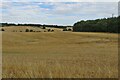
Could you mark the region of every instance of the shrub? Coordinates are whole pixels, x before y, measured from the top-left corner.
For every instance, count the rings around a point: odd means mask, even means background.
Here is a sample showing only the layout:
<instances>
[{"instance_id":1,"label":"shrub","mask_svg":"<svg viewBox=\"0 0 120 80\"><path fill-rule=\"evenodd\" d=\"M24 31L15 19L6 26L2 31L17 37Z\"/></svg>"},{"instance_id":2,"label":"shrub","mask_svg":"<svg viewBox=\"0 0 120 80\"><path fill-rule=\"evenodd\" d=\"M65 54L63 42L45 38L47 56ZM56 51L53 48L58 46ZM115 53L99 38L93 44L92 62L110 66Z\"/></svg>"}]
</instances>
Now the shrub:
<instances>
[{"instance_id":1,"label":"shrub","mask_svg":"<svg viewBox=\"0 0 120 80\"><path fill-rule=\"evenodd\" d=\"M66 27L65 29L64 27L63 31L67 31Z\"/></svg>"},{"instance_id":2,"label":"shrub","mask_svg":"<svg viewBox=\"0 0 120 80\"><path fill-rule=\"evenodd\" d=\"M1 31L5 31L2 27Z\"/></svg>"},{"instance_id":3,"label":"shrub","mask_svg":"<svg viewBox=\"0 0 120 80\"><path fill-rule=\"evenodd\" d=\"M43 25L43 29L46 29L45 25L44 27Z\"/></svg>"},{"instance_id":4,"label":"shrub","mask_svg":"<svg viewBox=\"0 0 120 80\"><path fill-rule=\"evenodd\" d=\"M27 28L25 32L29 32L29 28L28 30Z\"/></svg>"},{"instance_id":5,"label":"shrub","mask_svg":"<svg viewBox=\"0 0 120 80\"><path fill-rule=\"evenodd\" d=\"M52 30L48 29L48 33L49 32Z\"/></svg>"},{"instance_id":6,"label":"shrub","mask_svg":"<svg viewBox=\"0 0 120 80\"><path fill-rule=\"evenodd\" d=\"M68 31L72 31L72 29L68 29Z\"/></svg>"},{"instance_id":7,"label":"shrub","mask_svg":"<svg viewBox=\"0 0 120 80\"><path fill-rule=\"evenodd\" d=\"M51 30L51 32L54 32L54 30Z\"/></svg>"},{"instance_id":8,"label":"shrub","mask_svg":"<svg viewBox=\"0 0 120 80\"><path fill-rule=\"evenodd\" d=\"M35 32L32 30L30 30L30 32Z\"/></svg>"},{"instance_id":9,"label":"shrub","mask_svg":"<svg viewBox=\"0 0 120 80\"><path fill-rule=\"evenodd\" d=\"M40 31L35 31L38 32L42 32Z\"/></svg>"}]
</instances>

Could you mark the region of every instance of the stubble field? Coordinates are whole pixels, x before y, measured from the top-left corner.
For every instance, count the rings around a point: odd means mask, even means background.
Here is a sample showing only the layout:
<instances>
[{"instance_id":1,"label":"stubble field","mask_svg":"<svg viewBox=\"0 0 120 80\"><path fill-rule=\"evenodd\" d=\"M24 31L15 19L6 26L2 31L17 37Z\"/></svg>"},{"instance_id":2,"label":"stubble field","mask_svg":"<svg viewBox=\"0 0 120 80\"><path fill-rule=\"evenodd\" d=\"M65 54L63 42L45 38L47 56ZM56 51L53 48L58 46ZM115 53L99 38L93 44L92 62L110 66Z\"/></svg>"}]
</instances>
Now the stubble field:
<instances>
[{"instance_id":1,"label":"stubble field","mask_svg":"<svg viewBox=\"0 0 120 80\"><path fill-rule=\"evenodd\" d=\"M117 34L105 33L98 33L70 32L3 32L2 35L2 44L3 56L2 70L3 72L2 77L5 78L117 78L118 76L118 36Z\"/></svg>"}]
</instances>

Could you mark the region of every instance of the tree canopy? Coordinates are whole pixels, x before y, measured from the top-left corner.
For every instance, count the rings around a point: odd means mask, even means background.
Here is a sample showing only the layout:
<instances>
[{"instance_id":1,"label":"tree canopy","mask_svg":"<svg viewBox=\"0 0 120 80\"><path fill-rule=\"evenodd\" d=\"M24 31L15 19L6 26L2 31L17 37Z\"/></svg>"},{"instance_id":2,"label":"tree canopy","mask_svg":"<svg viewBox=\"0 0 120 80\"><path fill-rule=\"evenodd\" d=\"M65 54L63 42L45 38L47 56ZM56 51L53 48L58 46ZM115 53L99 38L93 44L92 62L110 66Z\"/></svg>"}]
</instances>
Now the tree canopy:
<instances>
[{"instance_id":1,"label":"tree canopy","mask_svg":"<svg viewBox=\"0 0 120 80\"><path fill-rule=\"evenodd\" d=\"M73 31L76 32L106 32L115 33L119 33L120 31L118 28L120 21L120 16L118 17L106 18L93 20L89 20L85 21L83 20L78 22L73 25Z\"/></svg>"}]
</instances>

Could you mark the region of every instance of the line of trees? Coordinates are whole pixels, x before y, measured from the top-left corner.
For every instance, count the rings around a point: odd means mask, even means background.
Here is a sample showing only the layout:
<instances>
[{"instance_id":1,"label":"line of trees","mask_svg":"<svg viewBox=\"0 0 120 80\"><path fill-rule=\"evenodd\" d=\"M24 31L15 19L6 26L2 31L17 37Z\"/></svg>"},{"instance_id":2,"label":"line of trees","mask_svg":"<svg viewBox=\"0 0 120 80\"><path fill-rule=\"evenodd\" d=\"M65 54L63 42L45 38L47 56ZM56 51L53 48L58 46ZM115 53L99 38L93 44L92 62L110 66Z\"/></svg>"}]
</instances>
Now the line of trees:
<instances>
[{"instance_id":1,"label":"line of trees","mask_svg":"<svg viewBox=\"0 0 120 80\"><path fill-rule=\"evenodd\" d=\"M115 33L119 33L120 32L119 28L120 20L120 16L118 17L106 18L93 20L89 20L85 21L83 20L78 22L73 25L73 31L76 32L106 32Z\"/></svg>"},{"instance_id":2,"label":"line of trees","mask_svg":"<svg viewBox=\"0 0 120 80\"><path fill-rule=\"evenodd\" d=\"M2 27L7 26L26 26L39 27L47 27L60 28L73 27L71 26L64 26L54 25L50 25L42 24L44 25L40 24L20 24L8 23L0 23L1 28Z\"/></svg>"},{"instance_id":3,"label":"line of trees","mask_svg":"<svg viewBox=\"0 0 120 80\"><path fill-rule=\"evenodd\" d=\"M72 26L65 26L51 25L47 25L43 24L45 25L37 24L21 24L7 23L0 23L0 26L4 27L5 26L28 26L37 27L41 27L45 29L45 27L61 28L65 29L64 30L64 32L66 28L69 27L73 27L73 32L106 32L115 33L119 33L120 32L119 28L120 22L120 16L118 17L104 18L103 19L89 20L85 21L83 20L76 23Z\"/></svg>"}]
</instances>

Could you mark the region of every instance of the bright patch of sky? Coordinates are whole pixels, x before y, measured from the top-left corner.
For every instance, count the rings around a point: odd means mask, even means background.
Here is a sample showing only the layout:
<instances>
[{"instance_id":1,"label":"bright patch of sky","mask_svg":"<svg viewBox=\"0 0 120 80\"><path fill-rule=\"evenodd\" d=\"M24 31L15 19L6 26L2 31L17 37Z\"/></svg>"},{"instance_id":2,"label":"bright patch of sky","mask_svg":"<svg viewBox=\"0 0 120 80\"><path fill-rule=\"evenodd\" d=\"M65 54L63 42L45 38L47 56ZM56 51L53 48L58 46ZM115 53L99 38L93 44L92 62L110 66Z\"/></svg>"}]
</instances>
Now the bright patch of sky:
<instances>
[{"instance_id":1,"label":"bright patch of sky","mask_svg":"<svg viewBox=\"0 0 120 80\"><path fill-rule=\"evenodd\" d=\"M1 17L2 15L2 22L22 23L31 23L50 24L67 25L72 25L76 22L81 20L85 20L103 18L111 17L113 13L115 15L113 16L118 16L118 2L34 2L36 1L32 2L31 1L27 2L7 2L7 0L4 0L0 5L0 11L3 11L0 14Z\"/></svg>"},{"instance_id":2,"label":"bright patch of sky","mask_svg":"<svg viewBox=\"0 0 120 80\"><path fill-rule=\"evenodd\" d=\"M38 0L40 1L36 0L2 0L0 1L7 2L118 2L120 0Z\"/></svg>"}]
</instances>

